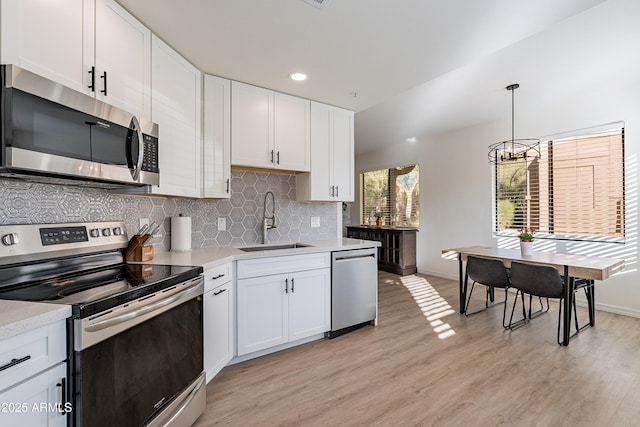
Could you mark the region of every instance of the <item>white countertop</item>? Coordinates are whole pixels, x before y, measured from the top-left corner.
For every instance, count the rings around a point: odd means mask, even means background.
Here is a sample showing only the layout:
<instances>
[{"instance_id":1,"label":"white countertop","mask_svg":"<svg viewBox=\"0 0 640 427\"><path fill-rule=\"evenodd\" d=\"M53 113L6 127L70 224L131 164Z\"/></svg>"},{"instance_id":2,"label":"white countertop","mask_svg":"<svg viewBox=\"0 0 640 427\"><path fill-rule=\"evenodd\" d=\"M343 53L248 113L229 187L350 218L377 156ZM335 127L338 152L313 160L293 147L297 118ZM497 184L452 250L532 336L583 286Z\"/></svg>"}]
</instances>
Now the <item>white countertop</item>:
<instances>
[{"instance_id":1,"label":"white countertop","mask_svg":"<svg viewBox=\"0 0 640 427\"><path fill-rule=\"evenodd\" d=\"M235 260L323 252L369 248L380 246L379 242L347 238L319 241L295 242L309 246L289 249L262 250L247 252L231 247L210 247L181 252L162 252L155 255L153 260L147 263L157 264L200 266L207 269ZM0 300L0 340L5 339L71 316L71 306L47 303ZM270 245L281 245L285 242L277 242Z\"/></svg>"},{"instance_id":2,"label":"white countertop","mask_svg":"<svg viewBox=\"0 0 640 427\"><path fill-rule=\"evenodd\" d=\"M300 254L359 249L381 246L380 242L348 238L321 241L306 241L294 242L308 246L289 249L268 250L245 252L236 247L208 247L182 252L165 252L157 253L149 263L156 264L201 266L205 269L212 268L224 263L236 260L278 256L284 256ZM289 242L278 242L265 245L265 247L283 245ZM261 246L256 244L247 247Z\"/></svg>"},{"instance_id":3,"label":"white countertop","mask_svg":"<svg viewBox=\"0 0 640 427\"><path fill-rule=\"evenodd\" d=\"M71 306L67 305L45 303L16 301L8 300L0 300L0 341L9 338L66 318L71 316Z\"/></svg>"}]
</instances>

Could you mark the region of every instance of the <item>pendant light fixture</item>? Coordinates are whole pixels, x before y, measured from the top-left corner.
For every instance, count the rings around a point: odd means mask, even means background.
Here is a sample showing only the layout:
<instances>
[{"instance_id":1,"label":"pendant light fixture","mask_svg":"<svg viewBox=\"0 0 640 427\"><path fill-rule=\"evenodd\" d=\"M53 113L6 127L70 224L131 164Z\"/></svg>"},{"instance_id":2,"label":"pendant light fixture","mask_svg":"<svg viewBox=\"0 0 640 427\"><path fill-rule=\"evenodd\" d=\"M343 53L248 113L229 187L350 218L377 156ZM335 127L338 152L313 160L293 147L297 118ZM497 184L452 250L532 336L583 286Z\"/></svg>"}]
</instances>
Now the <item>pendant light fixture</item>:
<instances>
[{"instance_id":1,"label":"pendant light fixture","mask_svg":"<svg viewBox=\"0 0 640 427\"><path fill-rule=\"evenodd\" d=\"M511 92L512 98L512 126L511 139L496 143L489 146L488 158L490 163L494 164L507 161L522 159L527 159L527 157L534 157L540 154L539 149L540 139L515 139L514 134L514 92L519 86L519 84L511 84L505 88Z\"/></svg>"}]
</instances>

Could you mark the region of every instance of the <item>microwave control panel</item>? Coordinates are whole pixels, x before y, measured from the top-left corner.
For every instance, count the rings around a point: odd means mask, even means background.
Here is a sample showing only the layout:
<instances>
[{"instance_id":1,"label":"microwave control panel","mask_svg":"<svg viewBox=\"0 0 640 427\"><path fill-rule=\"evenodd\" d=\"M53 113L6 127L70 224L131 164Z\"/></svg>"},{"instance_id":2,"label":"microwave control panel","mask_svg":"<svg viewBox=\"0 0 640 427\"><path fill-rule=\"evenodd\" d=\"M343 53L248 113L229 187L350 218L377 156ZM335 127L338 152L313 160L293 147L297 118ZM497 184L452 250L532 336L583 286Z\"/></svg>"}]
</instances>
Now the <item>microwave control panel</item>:
<instances>
[{"instance_id":1,"label":"microwave control panel","mask_svg":"<svg viewBox=\"0 0 640 427\"><path fill-rule=\"evenodd\" d=\"M144 152L144 156L142 166L143 171L158 173L159 172L158 153L158 138L149 135L143 134Z\"/></svg>"}]
</instances>

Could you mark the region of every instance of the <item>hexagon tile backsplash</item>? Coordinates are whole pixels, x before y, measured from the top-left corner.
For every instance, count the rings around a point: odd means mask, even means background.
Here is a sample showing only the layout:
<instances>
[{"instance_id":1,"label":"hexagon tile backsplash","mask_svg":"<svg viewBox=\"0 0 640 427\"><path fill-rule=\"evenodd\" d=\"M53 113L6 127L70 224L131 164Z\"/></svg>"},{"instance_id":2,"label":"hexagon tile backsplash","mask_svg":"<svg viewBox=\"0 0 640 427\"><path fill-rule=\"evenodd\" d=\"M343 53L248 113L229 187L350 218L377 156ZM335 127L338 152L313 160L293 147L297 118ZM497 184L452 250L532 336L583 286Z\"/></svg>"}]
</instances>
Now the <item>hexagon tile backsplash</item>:
<instances>
[{"instance_id":1,"label":"hexagon tile backsplash","mask_svg":"<svg viewBox=\"0 0 640 427\"><path fill-rule=\"evenodd\" d=\"M181 214L192 217L192 248L253 244L261 241L261 223L263 211L263 201L266 191L272 190L276 199L277 228L269 231L269 242L333 239L337 234L337 214L336 203L307 203L295 201L295 175L232 170L230 199L214 200L171 198L113 194L106 190L80 187L52 185L13 180L0 180L0 224L51 223L124 220L129 235L138 231L139 218L146 218L162 224L161 232L163 237L153 242L157 252L170 250L170 218ZM321 227L311 229L310 220L311 216L319 216ZM217 229L218 218L226 218L226 230L221 231Z\"/></svg>"}]
</instances>

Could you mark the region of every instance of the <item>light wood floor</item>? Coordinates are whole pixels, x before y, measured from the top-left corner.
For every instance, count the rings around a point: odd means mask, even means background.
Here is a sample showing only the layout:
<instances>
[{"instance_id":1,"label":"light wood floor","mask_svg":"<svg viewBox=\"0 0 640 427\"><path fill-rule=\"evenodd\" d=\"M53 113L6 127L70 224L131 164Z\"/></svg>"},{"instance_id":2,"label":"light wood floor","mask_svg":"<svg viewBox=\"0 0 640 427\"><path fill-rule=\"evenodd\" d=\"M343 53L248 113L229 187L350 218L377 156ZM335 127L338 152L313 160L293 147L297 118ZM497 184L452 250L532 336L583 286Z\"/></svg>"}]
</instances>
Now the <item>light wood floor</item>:
<instances>
[{"instance_id":1,"label":"light wood floor","mask_svg":"<svg viewBox=\"0 0 640 427\"><path fill-rule=\"evenodd\" d=\"M502 308L496 307L468 318L457 313L457 281L418 275L401 278L387 273L379 273L379 326L367 327L332 340L322 340L225 368L207 387L207 411L196 423L197 427L220 425L245 426L369 426L448 425L481 426L503 425L530 426L635 426L640 425L640 320L597 311L595 328L588 328L572 339L569 348L556 345L557 303L552 301L551 311L514 331L504 331L501 325ZM579 317L585 318L587 310L579 308Z\"/></svg>"}]
</instances>

